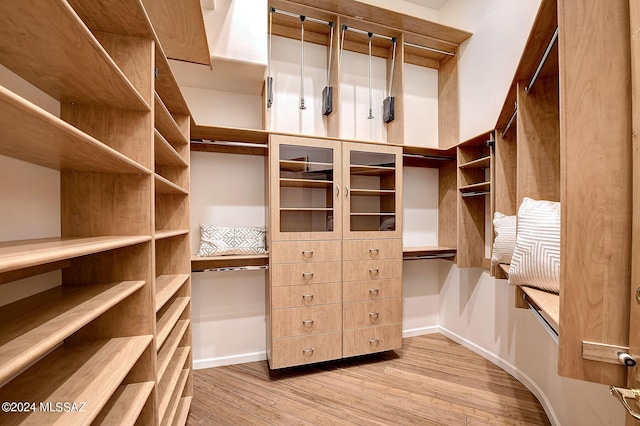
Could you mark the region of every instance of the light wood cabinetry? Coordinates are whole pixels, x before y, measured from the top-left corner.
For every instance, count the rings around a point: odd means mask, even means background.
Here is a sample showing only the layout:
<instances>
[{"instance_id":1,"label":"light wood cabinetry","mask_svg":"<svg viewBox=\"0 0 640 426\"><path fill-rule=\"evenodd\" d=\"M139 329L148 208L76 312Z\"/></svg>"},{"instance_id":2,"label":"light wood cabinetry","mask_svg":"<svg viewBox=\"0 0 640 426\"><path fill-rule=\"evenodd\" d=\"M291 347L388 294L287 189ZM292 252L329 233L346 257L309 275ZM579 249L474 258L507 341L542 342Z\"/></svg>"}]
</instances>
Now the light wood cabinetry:
<instances>
[{"instance_id":1,"label":"light wood cabinetry","mask_svg":"<svg viewBox=\"0 0 640 426\"><path fill-rule=\"evenodd\" d=\"M0 63L60 102L60 119L5 88L0 86L0 154L60 171L61 237L0 242L0 284L60 269L63 285L0 307L4 327L0 333L0 393L6 401L85 402L84 411L63 413L43 410L6 416L7 424L185 424L192 392L191 385L190 272L188 235L189 153L190 115L142 3L135 1L111 2L108 11L97 2L55 0L34 6L30 2L6 1L0 7Z\"/></svg>"},{"instance_id":2,"label":"light wood cabinetry","mask_svg":"<svg viewBox=\"0 0 640 426\"><path fill-rule=\"evenodd\" d=\"M392 323L401 337L401 287L402 265L401 218L401 149L394 147L272 135L270 143L269 174L268 184L270 224L268 238L270 257L269 282L267 286L268 336L268 356L271 369L341 358L343 345L350 344L350 355L401 348L401 339L364 348L360 341L343 343L345 329L364 331ZM365 297L362 285L369 286L371 297ZM350 301L342 301L346 290ZM345 290L352 281L355 289Z\"/></svg>"}]
</instances>

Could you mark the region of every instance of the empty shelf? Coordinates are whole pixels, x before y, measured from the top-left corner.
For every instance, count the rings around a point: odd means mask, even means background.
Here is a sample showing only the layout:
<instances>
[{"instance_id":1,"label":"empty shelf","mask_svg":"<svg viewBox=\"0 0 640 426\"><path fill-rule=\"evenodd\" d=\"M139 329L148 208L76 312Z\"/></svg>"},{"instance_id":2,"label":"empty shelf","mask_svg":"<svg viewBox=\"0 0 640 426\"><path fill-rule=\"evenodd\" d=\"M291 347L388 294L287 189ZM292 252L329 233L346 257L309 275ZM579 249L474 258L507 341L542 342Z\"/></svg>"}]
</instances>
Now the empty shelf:
<instances>
[{"instance_id":1,"label":"empty shelf","mask_svg":"<svg viewBox=\"0 0 640 426\"><path fill-rule=\"evenodd\" d=\"M372 189L354 189L352 188L349 193L353 196L372 196L391 195L395 195L396 190Z\"/></svg>"},{"instance_id":2,"label":"empty shelf","mask_svg":"<svg viewBox=\"0 0 640 426\"><path fill-rule=\"evenodd\" d=\"M459 166L460 169L480 169L489 168L490 166L490 156L486 156L466 163Z\"/></svg>"},{"instance_id":3,"label":"empty shelf","mask_svg":"<svg viewBox=\"0 0 640 426\"><path fill-rule=\"evenodd\" d=\"M479 183L473 184L460 187L459 190L461 193L478 192L486 191L490 191L490 182L481 182Z\"/></svg>"},{"instance_id":4,"label":"empty shelf","mask_svg":"<svg viewBox=\"0 0 640 426\"><path fill-rule=\"evenodd\" d=\"M179 274L175 275L161 275L156 278L156 312L160 310L167 302L189 278L189 274Z\"/></svg>"},{"instance_id":5,"label":"empty shelf","mask_svg":"<svg viewBox=\"0 0 640 426\"><path fill-rule=\"evenodd\" d=\"M215 126L191 125L191 140L198 140L221 141L242 142L267 145L270 132L265 130Z\"/></svg>"},{"instance_id":6,"label":"empty shelf","mask_svg":"<svg viewBox=\"0 0 640 426\"><path fill-rule=\"evenodd\" d=\"M457 250L456 248L445 247L441 246L423 246L419 247L403 247L403 259L407 260L420 259L436 259L440 258L447 259L445 258L452 259L456 256Z\"/></svg>"},{"instance_id":7,"label":"empty shelf","mask_svg":"<svg viewBox=\"0 0 640 426\"><path fill-rule=\"evenodd\" d=\"M187 195L190 193L176 184L161 176L162 175L154 174L155 182L155 192L159 194Z\"/></svg>"},{"instance_id":8,"label":"empty shelf","mask_svg":"<svg viewBox=\"0 0 640 426\"><path fill-rule=\"evenodd\" d=\"M170 362L163 378L158 385L158 402L160 419L163 419L169 407L173 393L178 383L186 361L187 361L190 351L190 347L181 347L176 350Z\"/></svg>"},{"instance_id":9,"label":"empty shelf","mask_svg":"<svg viewBox=\"0 0 640 426\"><path fill-rule=\"evenodd\" d=\"M17 74L58 100L66 102L74 102L87 105L102 105L131 110L149 111L150 107L65 0L53 0L41 3L35 9L30 2L18 1L0 1L0 62Z\"/></svg>"},{"instance_id":10,"label":"empty shelf","mask_svg":"<svg viewBox=\"0 0 640 426\"><path fill-rule=\"evenodd\" d=\"M140 336L105 339L77 345L64 345L53 352L38 363L0 389L0 398L4 401L82 402L87 401L83 408L84 412L73 411L66 413L47 411L39 411L24 413L15 413L2 419L11 425L16 424L85 424L95 418L110 399L118 387L153 339L153 335Z\"/></svg>"},{"instance_id":11,"label":"empty shelf","mask_svg":"<svg viewBox=\"0 0 640 426\"><path fill-rule=\"evenodd\" d=\"M161 381L167 368L188 328L190 320L179 320L176 324L169 336L158 352L157 357L157 363L158 367L157 380Z\"/></svg>"},{"instance_id":12,"label":"empty shelf","mask_svg":"<svg viewBox=\"0 0 640 426\"><path fill-rule=\"evenodd\" d=\"M191 117L191 113L173 72L166 58L165 52L160 43L156 42L156 66L158 70L158 76L155 80L155 87L156 91L169 111L178 114L182 114Z\"/></svg>"},{"instance_id":13,"label":"empty shelf","mask_svg":"<svg viewBox=\"0 0 640 426\"><path fill-rule=\"evenodd\" d=\"M161 422L161 426L165 426L172 425L174 421L178 408L179 404L181 400L181 396L184 392L185 386L188 379L190 373L189 369L184 368L180 374L178 381L171 397L170 402L164 417Z\"/></svg>"},{"instance_id":14,"label":"empty shelf","mask_svg":"<svg viewBox=\"0 0 640 426\"><path fill-rule=\"evenodd\" d=\"M189 141L180 128L173 117L156 92L154 97L155 121L155 126L158 130L166 139L169 143L177 145L182 144L188 144Z\"/></svg>"},{"instance_id":15,"label":"empty shelf","mask_svg":"<svg viewBox=\"0 0 640 426\"><path fill-rule=\"evenodd\" d=\"M182 397L179 402L176 414L174 418L173 425L176 426L180 425L181 426L185 424L189 413L189 408L191 404L192 399L191 395L186 397Z\"/></svg>"},{"instance_id":16,"label":"empty shelf","mask_svg":"<svg viewBox=\"0 0 640 426\"><path fill-rule=\"evenodd\" d=\"M0 272L4 272L77 257L129 246L150 241L152 237L146 236L109 236L105 237L73 238L54 238L0 242Z\"/></svg>"},{"instance_id":17,"label":"empty shelf","mask_svg":"<svg viewBox=\"0 0 640 426\"><path fill-rule=\"evenodd\" d=\"M269 259L269 254L262 254L258 255L235 255L211 257L203 257L191 256L191 266L192 272L201 272L208 269L240 267L261 266L268 265Z\"/></svg>"},{"instance_id":18,"label":"empty shelf","mask_svg":"<svg viewBox=\"0 0 640 426\"><path fill-rule=\"evenodd\" d=\"M158 240L163 239L170 238L187 234L189 233L189 230L156 230L155 235L155 239Z\"/></svg>"},{"instance_id":19,"label":"empty shelf","mask_svg":"<svg viewBox=\"0 0 640 426\"><path fill-rule=\"evenodd\" d=\"M173 329L178 320L185 310L190 300L190 297L177 297L164 308L164 310L157 314L157 323L156 328L157 332L156 343L157 347L161 348L167 338Z\"/></svg>"},{"instance_id":20,"label":"empty shelf","mask_svg":"<svg viewBox=\"0 0 640 426\"><path fill-rule=\"evenodd\" d=\"M284 178L280 178L280 186L283 187L306 188L321 188L330 189L333 184L333 181L324 180L302 179Z\"/></svg>"},{"instance_id":21,"label":"empty shelf","mask_svg":"<svg viewBox=\"0 0 640 426\"><path fill-rule=\"evenodd\" d=\"M150 174L149 170L113 149L1 86L0 87L0 154L56 170L113 173Z\"/></svg>"},{"instance_id":22,"label":"empty shelf","mask_svg":"<svg viewBox=\"0 0 640 426\"><path fill-rule=\"evenodd\" d=\"M510 265L506 264L499 264L500 269L503 271L506 276L507 278L509 274Z\"/></svg>"},{"instance_id":23,"label":"empty shelf","mask_svg":"<svg viewBox=\"0 0 640 426\"><path fill-rule=\"evenodd\" d=\"M112 283L76 286L60 286L10 304L0 308L0 322L4 326L0 330L0 383L34 362L40 357L59 344L72 334L144 286L145 281L125 281Z\"/></svg>"},{"instance_id":24,"label":"empty shelf","mask_svg":"<svg viewBox=\"0 0 640 426\"><path fill-rule=\"evenodd\" d=\"M560 305L560 298L559 294L548 292L534 288L525 286L519 286L524 293L547 317L552 322L551 325L557 331L559 327Z\"/></svg>"},{"instance_id":25,"label":"empty shelf","mask_svg":"<svg viewBox=\"0 0 640 426\"><path fill-rule=\"evenodd\" d=\"M154 146L155 164L161 166L168 166L187 167L188 165L186 161L160 133L157 129L154 129Z\"/></svg>"},{"instance_id":26,"label":"empty shelf","mask_svg":"<svg viewBox=\"0 0 640 426\"><path fill-rule=\"evenodd\" d=\"M96 419L92 422L92 426L105 425L103 426L114 425L134 425L136 422L154 387L155 382L143 382L141 383L133 383L120 386Z\"/></svg>"}]
</instances>

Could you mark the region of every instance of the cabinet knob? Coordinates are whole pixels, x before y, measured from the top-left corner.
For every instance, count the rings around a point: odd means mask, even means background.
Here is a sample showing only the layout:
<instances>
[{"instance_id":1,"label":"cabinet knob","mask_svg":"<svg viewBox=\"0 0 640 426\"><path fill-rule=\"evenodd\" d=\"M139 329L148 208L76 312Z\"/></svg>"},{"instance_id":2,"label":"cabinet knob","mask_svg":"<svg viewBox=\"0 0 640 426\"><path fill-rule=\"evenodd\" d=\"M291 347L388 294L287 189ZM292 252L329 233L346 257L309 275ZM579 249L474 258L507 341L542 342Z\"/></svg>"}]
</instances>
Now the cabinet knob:
<instances>
[{"instance_id":1,"label":"cabinet knob","mask_svg":"<svg viewBox=\"0 0 640 426\"><path fill-rule=\"evenodd\" d=\"M369 269L369 271L370 275L375 276L373 277L378 276L379 272L379 269L375 268L373 268Z\"/></svg>"},{"instance_id":2,"label":"cabinet knob","mask_svg":"<svg viewBox=\"0 0 640 426\"><path fill-rule=\"evenodd\" d=\"M302 297L305 302L308 302L312 300L314 296L313 294L306 294L302 295Z\"/></svg>"},{"instance_id":3,"label":"cabinet knob","mask_svg":"<svg viewBox=\"0 0 640 426\"><path fill-rule=\"evenodd\" d=\"M313 272L306 272L302 273L302 275L305 280L311 280L313 278L314 274Z\"/></svg>"},{"instance_id":4,"label":"cabinet knob","mask_svg":"<svg viewBox=\"0 0 640 426\"><path fill-rule=\"evenodd\" d=\"M308 320L303 320L302 323L306 326L308 326L313 325L314 321L315 320L310 319Z\"/></svg>"},{"instance_id":5,"label":"cabinet knob","mask_svg":"<svg viewBox=\"0 0 640 426\"><path fill-rule=\"evenodd\" d=\"M378 257L379 253L379 249L377 248L370 248L369 250L371 257Z\"/></svg>"},{"instance_id":6,"label":"cabinet knob","mask_svg":"<svg viewBox=\"0 0 640 426\"><path fill-rule=\"evenodd\" d=\"M307 348L302 350L303 354L312 354L314 352L314 348Z\"/></svg>"},{"instance_id":7,"label":"cabinet knob","mask_svg":"<svg viewBox=\"0 0 640 426\"><path fill-rule=\"evenodd\" d=\"M340 187L337 183L336 185L336 196L339 196L340 191Z\"/></svg>"},{"instance_id":8,"label":"cabinet knob","mask_svg":"<svg viewBox=\"0 0 640 426\"><path fill-rule=\"evenodd\" d=\"M372 345L378 345L379 341L378 339L370 339L369 342Z\"/></svg>"},{"instance_id":9,"label":"cabinet knob","mask_svg":"<svg viewBox=\"0 0 640 426\"><path fill-rule=\"evenodd\" d=\"M369 315L372 319L377 320L379 316L379 312L369 312Z\"/></svg>"},{"instance_id":10,"label":"cabinet knob","mask_svg":"<svg viewBox=\"0 0 640 426\"><path fill-rule=\"evenodd\" d=\"M345 196L348 196L349 194L349 186L347 185L345 185Z\"/></svg>"},{"instance_id":11,"label":"cabinet knob","mask_svg":"<svg viewBox=\"0 0 640 426\"><path fill-rule=\"evenodd\" d=\"M374 297L377 297L379 293L379 289L375 288L373 289L369 289L370 294Z\"/></svg>"},{"instance_id":12,"label":"cabinet knob","mask_svg":"<svg viewBox=\"0 0 640 426\"><path fill-rule=\"evenodd\" d=\"M315 251L307 250L303 250L302 253L303 257L310 258L313 256L314 252Z\"/></svg>"}]
</instances>

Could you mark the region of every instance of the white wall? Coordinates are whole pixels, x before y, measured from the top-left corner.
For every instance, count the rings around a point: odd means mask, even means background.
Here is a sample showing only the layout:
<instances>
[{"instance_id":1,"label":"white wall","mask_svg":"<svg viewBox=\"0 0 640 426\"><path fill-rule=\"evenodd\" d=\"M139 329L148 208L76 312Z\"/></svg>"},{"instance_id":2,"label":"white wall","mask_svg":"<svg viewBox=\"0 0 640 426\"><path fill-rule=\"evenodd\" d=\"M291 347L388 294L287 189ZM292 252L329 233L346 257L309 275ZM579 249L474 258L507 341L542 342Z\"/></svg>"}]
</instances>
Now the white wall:
<instances>
[{"instance_id":1,"label":"white wall","mask_svg":"<svg viewBox=\"0 0 640 426\"><path fill-rule=\"evenodd\" d=\"M182 86L181 89L192 113L195 122L200 125L213 125L255 129L262 129L262 109L263 101L261 96L250 95L225 91L212 90L196 87L190 87Z\"/></svg>"},{"instance_id":2,"label":"white wall","mask_svg":"<svg viewBox=\"0 0 640 426\"><path fill-rule=\"evenodd\" d=\"M438 70L408 64L404 64L404 104L405 126L405 144L414 146L439 147L438 132Z\"/></svg>"},{"instance_id":3,"label":"white wall","mask_svg":"<svg viewBox=\"0 0 640 426\"><path fill-rule=\"evenodd\" d=\"M0 241L7 241L38 238L60 237L60 172L4 156L0 156ZM61 284L61 273L57 271L7 284L0 286L0 305L4 305ZM27 99L55 116L59 116L60 107L58 102L4 67L0 65L0 85ZM28 143L28 141L16 141L16 143Z\"/></svg>"},{"instance_id":4,"label":"white wall","mask_svg":"<svg viewBox=\"0 0 640 426\"><path fill-rule=\"evenodd\" d=\"M406 14L407 15L430 21L437 22L439 18L439 11L435 9L421 6L417 4L403 0L393 0L392 2L388 0L360 0L360 2Z\"/></svg>"},{"instance_id":5,"label":"white wall","mask_svg":"<svg viewBox=\"0 0 640 426\"><path fill-rule=\"evenodd\" d=\"M495 125L519 61L538 8L541 0L483 0L482 2L473 0L450 0L440 10L440 23L473 32L473 36L461 45L459 58L460 130L461 141L492 129Z\"/></svg>"}]
</instances>

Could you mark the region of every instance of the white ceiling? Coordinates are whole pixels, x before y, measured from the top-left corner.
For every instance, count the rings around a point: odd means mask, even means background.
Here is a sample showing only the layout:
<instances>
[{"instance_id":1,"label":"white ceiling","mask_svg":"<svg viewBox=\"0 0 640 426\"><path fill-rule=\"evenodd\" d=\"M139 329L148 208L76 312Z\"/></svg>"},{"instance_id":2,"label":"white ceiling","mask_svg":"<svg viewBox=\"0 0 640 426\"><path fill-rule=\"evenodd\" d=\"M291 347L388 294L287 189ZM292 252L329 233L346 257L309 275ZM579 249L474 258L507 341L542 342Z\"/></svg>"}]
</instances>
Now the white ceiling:
<instances>
[{"instance_id":1,"label":"white ceiling","mask_svg":"<svg viewBox=\"0 0 640 426\"><path fill-rule=\"evenodd\" d=\"M432 9L439 10L443 5L449 1L450 0L405 0L405 1L425 7Z\"/></svg>"}]
</instances>

